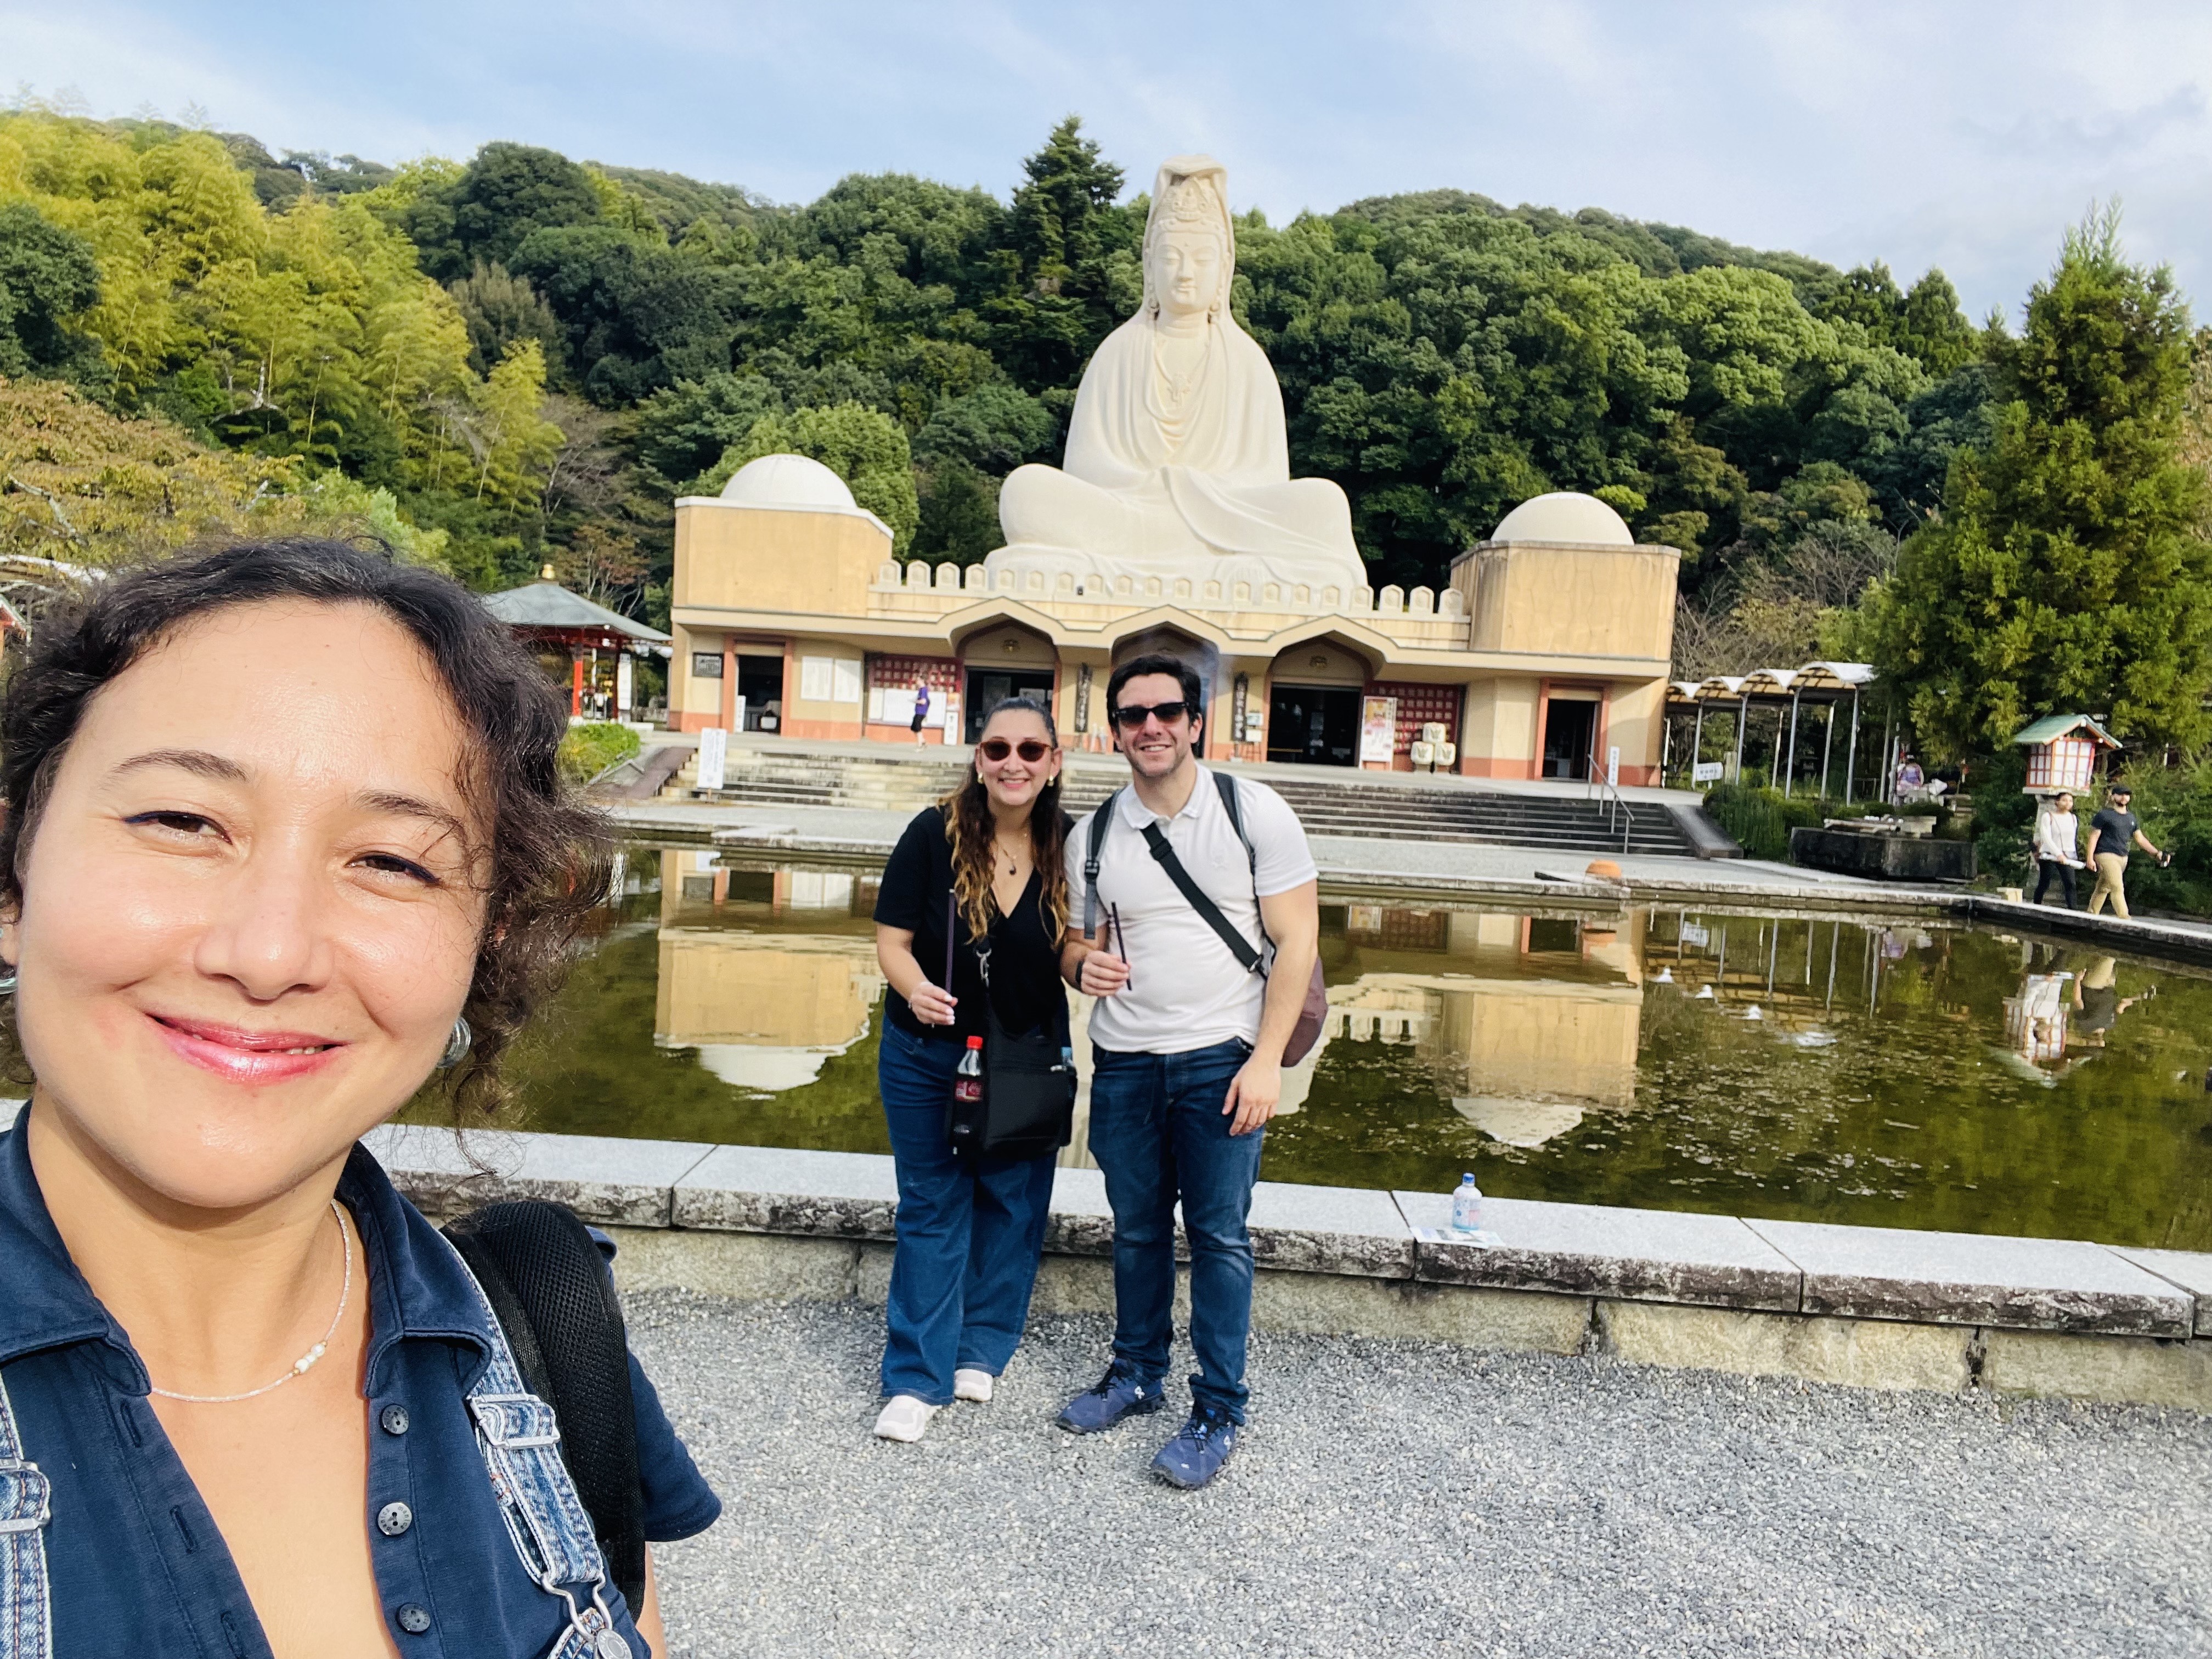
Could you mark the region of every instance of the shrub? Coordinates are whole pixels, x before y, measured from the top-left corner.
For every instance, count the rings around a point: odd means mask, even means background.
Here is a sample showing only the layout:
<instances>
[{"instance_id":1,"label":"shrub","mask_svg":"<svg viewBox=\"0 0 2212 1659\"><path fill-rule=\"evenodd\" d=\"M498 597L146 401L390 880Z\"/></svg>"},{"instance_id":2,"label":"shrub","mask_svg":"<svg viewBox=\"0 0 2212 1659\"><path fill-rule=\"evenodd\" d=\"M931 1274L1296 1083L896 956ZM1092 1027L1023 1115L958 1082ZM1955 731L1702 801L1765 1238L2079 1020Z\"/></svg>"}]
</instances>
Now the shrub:
<instances>
[{"instance_id":1,"label":"shrub","mask_svg":"<svg viewBox=\"0 0 2212 1659\"><path fill-rule=\"evenodd\" d=\"M627 726L610 721L573 726L559 744L558 760L564 775L576 783L586 782L610 767L640 752L642 742L638 733Z\"/></svg>"},{"instance_id":2,"label":"shrub","mask_svg":"<svg viewBox=\"0 0 2212 1659\"><path fill-rule=\"evenodd\" d=\"M1819 827L1825 819L1862 817L1879 808L1878 804L1856 801L1849 804L1807 793L1794 793L1786 799L1779 790L1765 787L1721 783L1705 794L1704 809L1723 831L1741 844L1748 856L1787 862L1790 830L1796 827Z\"/></svg>"}]
</instances>

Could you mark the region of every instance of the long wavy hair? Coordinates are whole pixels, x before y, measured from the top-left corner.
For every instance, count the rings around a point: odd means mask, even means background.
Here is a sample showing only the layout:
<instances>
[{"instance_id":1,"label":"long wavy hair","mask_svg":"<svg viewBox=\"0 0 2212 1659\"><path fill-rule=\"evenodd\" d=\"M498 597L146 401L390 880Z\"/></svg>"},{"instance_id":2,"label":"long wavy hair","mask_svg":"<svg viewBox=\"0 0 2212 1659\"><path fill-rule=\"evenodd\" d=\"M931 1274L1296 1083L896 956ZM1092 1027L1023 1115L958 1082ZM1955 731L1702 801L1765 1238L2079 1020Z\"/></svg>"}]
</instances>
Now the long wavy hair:
<instances>
[{"instance_id":1,"label":"long wavy hair","mask_svg":"<svg viewBox=\"0 0 2212 1659\"><path fill-rule=\"evenodd\" d=\"M959 914L973 938L983 936L1000 915L993 885L995 825L988 790L978 771L971 768L961 787L940 800L951 854L954 890ZM1029 822L1033 862L1039 874L1039 910L1048 937L1056 943L1062 936L1070 908L1065 861L1066 822L1060 806L1062 778L1057 775L1038 792ZM1002 699L989 710L982 725L986 732L997 715L1011 710L1033 714L1042 721L1053 747L1059 747L1056 723L1045 703L1026 696Z\"/></svg>"}]
</instances>

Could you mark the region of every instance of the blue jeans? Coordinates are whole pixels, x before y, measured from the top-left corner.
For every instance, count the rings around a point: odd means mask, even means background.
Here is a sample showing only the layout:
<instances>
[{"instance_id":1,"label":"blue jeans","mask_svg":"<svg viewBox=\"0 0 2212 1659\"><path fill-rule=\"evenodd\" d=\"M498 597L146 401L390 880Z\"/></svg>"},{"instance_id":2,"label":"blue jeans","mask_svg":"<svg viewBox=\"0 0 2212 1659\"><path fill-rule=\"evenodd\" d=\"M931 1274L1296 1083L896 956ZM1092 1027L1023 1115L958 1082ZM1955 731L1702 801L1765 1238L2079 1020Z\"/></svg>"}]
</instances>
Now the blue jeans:
<instances>
[{"instance_id":1,"label":"blue jeans","mask_svg":"<svg viewBox=\"0 0 2212 1659\"><path fill-rule=\"evenodd\" d=\"M1089 1146L1103 1173L1115 1224L1115 1356L1146 1383L1163 1381L1169 1360L1175 1283L1175 1210L1179 1199L1191 1256L1191 1339L1200 1371L1190 1379L1194 1401L1243 1424L1248 1392L1243 1381L1255 1269L1247 1220L1265 1129L1232 1137L1222 1107L1228 1086L1253 1051L1241 1040L1196 1050L1167 1054L1112 1052L1093 1046Z\"/></svg>"},{"instance_id":2,"label":"blue jeans","mask_svg":"<svg viewBox=\"0 0 2212 1659\"><path fill-rule=\"evenodd\" d=\"M879 1044L879 1086L892 1146L899 1197L881 1383L884 1395L907 1394L934 1406L951 1402L955 1369L975 1369L997 1376L1012 1358L1024 1329L1039 1261L1054 1174L1054 1157L963 1166L947 1146L945 1118L962 1046L916 1037L885 1020Z\"/></svg>"}]
</instances>

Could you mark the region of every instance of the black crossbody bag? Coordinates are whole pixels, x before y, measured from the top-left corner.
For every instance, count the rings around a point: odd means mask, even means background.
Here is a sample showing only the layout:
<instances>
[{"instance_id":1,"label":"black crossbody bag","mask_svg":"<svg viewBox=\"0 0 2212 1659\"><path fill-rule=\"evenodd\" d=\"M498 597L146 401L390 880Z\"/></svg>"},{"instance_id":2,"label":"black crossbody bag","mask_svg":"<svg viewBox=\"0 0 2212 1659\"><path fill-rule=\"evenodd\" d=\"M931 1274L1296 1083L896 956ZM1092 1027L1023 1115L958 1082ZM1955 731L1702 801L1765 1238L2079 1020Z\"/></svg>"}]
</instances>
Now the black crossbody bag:
<instances>
[{"instance_id":1,"label":"black crossbody bag","mask_svg":"<svg viewBox=\"0 0 2212 1659\"><path fill-rule=\"evenodd\" d=\"M984 987L984 1085L981 1102L948 1101L946 1133L951 1150L963 1159L1025 1159L1045 1156L1066 1146L1072 1138L1077 1074L1058 1034L1045 1026L1018 1035L1007 1032L997 1018L991 994L991 942L988 933L971 941ZM955 902L948 895L946 984L952 979Z\"/></svg>"}]
</instances>

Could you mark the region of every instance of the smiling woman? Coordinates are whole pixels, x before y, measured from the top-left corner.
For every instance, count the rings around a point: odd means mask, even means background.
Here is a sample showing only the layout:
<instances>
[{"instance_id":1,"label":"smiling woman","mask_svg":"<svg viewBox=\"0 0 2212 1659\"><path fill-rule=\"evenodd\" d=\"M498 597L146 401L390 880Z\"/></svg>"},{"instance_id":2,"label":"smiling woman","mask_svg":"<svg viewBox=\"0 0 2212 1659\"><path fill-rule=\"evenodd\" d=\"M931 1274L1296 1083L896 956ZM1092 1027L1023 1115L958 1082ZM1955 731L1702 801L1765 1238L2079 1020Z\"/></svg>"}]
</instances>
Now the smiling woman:
<instances>
[{"instance_id":1,"label":"smiling woman","mask_svg":"<svg viewBox=\"0 0 2212 1659\"><path fill-rule=\"evenodd\" d=\"M15 979L15 1033L35 1082L30 1106L0 1143L0 1450L11 1418L47 1511L40 1574L52 1610L52 1646L0 1655L134 1650L386 1655L437 1630L447 1653L631 1652L661 1641L650 1573L635 1612L611 1585L591 1534L524 1528L556 1561L525 1558L503 1510L524 1462L558 1496L568 1477L526 1427L533 1407L498 1324L459 1256L355 1144L445 1066L458 1103L482 1115L496 1104L500 1053L553 981L576 927L606 884L599 823L566 795L554 759L565 722L551 690L473 598L444 578L337 543L250 544L130 575L46 625L6 691L0 789L16 807L0 826L0 952ZM719 1510L631 1360L646 1537L684 1537Z\"/></svg>"}]
</instances>

